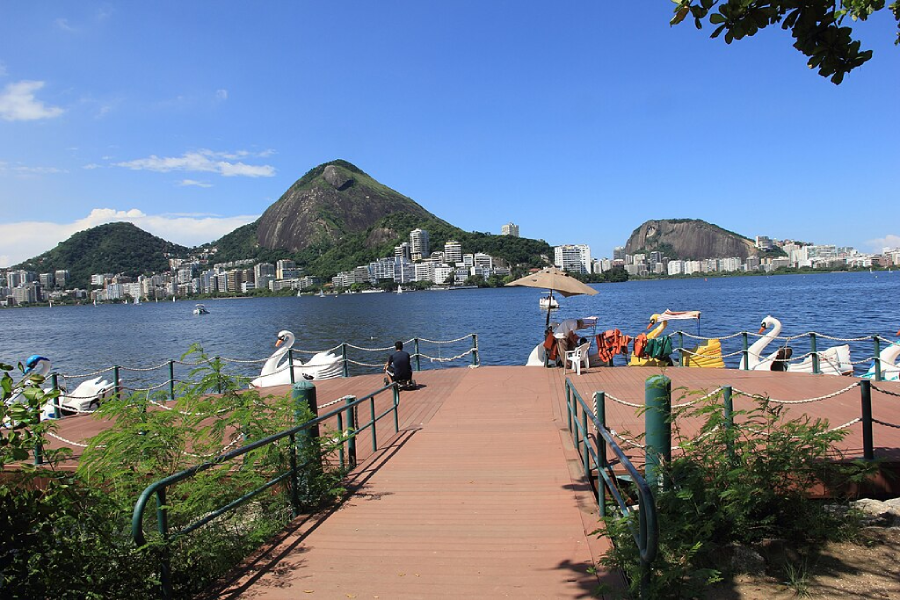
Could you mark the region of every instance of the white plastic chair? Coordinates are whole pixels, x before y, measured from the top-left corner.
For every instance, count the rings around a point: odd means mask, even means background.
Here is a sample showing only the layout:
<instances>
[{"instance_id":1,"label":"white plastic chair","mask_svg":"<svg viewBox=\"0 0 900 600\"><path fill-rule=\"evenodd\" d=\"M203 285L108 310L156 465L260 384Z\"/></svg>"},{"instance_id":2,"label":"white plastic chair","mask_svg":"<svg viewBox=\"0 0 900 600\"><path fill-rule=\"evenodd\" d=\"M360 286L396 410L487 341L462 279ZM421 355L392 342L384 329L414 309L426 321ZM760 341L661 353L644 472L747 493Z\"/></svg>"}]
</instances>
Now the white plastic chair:
<instances>
[{"instance_id":1,"label":"white plastic chair","mask_svg":"<svg viewBox=\"0 0 900 600\"><path fill-rule=\"evenodd\" d=\"M581 367L583 363L585 369L589 369L589 361L588 352L590 345L590 341L579 346L574 350L565 352L565 361L564 372L570 363L572 363L571 371L572 370L576 371L577 375L581 376Z\"/></svg>"}]
</instances>

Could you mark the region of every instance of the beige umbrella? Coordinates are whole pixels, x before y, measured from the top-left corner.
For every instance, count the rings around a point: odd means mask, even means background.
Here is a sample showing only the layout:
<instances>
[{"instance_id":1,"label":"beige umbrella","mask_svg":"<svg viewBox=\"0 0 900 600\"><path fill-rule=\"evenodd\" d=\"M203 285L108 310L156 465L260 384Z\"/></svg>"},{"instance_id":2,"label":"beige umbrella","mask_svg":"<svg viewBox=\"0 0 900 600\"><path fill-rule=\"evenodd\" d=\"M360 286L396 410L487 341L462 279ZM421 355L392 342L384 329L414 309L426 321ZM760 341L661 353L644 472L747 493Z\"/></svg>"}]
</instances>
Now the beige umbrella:
<instances>
[{"instance_id":1,"label":"beige umbrella","mask_svg":"<svg viewBox=\"0 0 900 600\"><path fill-rule=\"evenodd\" d=\"M549 267L538 272L527 275L505 285L508 286L521 286L548 289L551 295L557 293L564 297L583 294L588 295L594 295L598 293L595 289L572 277L566 272L554 267ZM549 327L550 317L550 310L548 306L546 326Z\"/></svg>"}]
</instances>

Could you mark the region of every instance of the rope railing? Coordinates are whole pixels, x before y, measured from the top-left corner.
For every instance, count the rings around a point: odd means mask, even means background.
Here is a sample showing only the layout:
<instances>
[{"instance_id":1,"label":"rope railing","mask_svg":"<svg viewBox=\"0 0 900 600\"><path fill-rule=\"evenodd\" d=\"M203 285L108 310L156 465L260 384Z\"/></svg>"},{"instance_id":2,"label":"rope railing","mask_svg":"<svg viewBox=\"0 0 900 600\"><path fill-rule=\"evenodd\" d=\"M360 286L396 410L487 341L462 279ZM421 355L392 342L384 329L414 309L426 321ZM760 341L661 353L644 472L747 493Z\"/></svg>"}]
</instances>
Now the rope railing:
<instances>
[{"instance_id":1,"label":"rope railing","mask_svg":"<svg viewBox=\"0 0 900 600\"><path fill-rule=\"evenodd\" d=\"M233 365L238 372L227 373L227 377L234 378L245 384L257 379L262 387L291 383L309 375L316 379L321 379L367 373L382 369L388 353L393 351L393 346L370 348L344 342L326 350L287 349L286 358L271 372L252 374L252 366L267 363L272 358L246 359L215 356L194 361L175 359L147 367L118 365L82 374L53 373L54 389L59 391L66 401L102 401L107 395L71 395L67 393L72 381L93 378L112 372L114 377L113 393L121 395L127 393L146 393L163 390L168 386L170 400L174 400L177 394L176 385L185 382L184 378L176 376L176 370L183 374L186 367L191 369L204 365ZM476 333L447 340L435 340L427 338L413 338L405 343L410 352L414 371L420 371L429 364L437 367L470 358L472 366L479 366L479 353ZM331 354L332 362L326 365L304 363L293 358L297 354L302 355ZM426 351L421 345L431 345L442 349L470 341L471 347L459 349L444 357L443 352ZM152 381L151 374L159 371L165 372L165 380ZM61 409L68 413L91 412L64 405ZM377 362L365 358L373 353L382 354ZM125 377L131 381L123 382L124 373L137 374L137 377Z\"/></svg>"},{"instance_id":2,"label":"rope railing","mask_svg":"<svg viewBox=\"0 0 900 600\"><path fill-rule=\"evenodd\" d=\"M888 370L888 377L893 381L897 376L898 365L881 360L880 355L882 349L900 343L877 334L866 336L838 336L810 331L795 335L783 335L773 336L769 333L760 333L753 331L743 331L725 336L700 336L686 331L678 330L669 335L681 341L672 350L681 354L682 366L688 357L712 357L707 352L698 352L696 347L688 347L687 340L700 340L706 342L713 340L721 341L721 350L714 356L728 362L728 366L744 370L767 369L776 362L783 364L786 370L818 373L862 375L868 364L869 370L864 376L878 381L884 379L884 372ZM791 347L795 353L788 358L769 359L769 355L784 347ZM751 350L751 342L765 338L770 340L766 352ZM742 347L735 349L733 343L724 343L735 338L743 339ZM848 351L841 350L831 351L846 344L857 358L852 360ZM829 348L822 350L816 345L827 340ZM763 365L750 367L751 361L760 361Z\"/></svg>"},{"instance_id":3,"label":"rope railing","mask_svg":"<svg viewBox=\"0 0 900 600\"><path fill-rule=\"evenodd\" d=\"M820 402L846 395L855 388L860 388L860 415L844 423L828 429L827 432L839 431L861 423L862 429L863 459L868 460L875 460L873 430L873 424L900 429L900 425L888 422L875 418L873 414L872 391L895 397L900 397L899 393L876 386L869 379L861 379L833 392L810 398L789 400L773 398L767 395L754 393L727 386L722 386L697 398L678 404L671 404L671 384L667 377L658 375L648 379L645 403L641 404L626 401L604 392L595 392L592 410L596 414L606 414L605 400L642 410L652 408L650 404L651 392L659 393L657 381L651 386L650 381L660 377L667 382L663 394L665 398L664 409L667 423L673 422L679 413L671 411L678 409L685 408L721 395L726 424L734 422L734 411L733 400L735 396L741 396L768 404L791 405L799 405ZM636 440L617 434L615 430L610 429L611 434L630 446L642 449L646 447ZM655 436L661 435L657 427L653 430ZM649 441L650 424L648 419L647 432ZM598 406L598 397L603 402L604 406ZM672 449L670 439L667 448ZM671 439L671 430L666 435ZM765 431L759 431L760 434L765 435Z\"/></svg>"}]
</instances>

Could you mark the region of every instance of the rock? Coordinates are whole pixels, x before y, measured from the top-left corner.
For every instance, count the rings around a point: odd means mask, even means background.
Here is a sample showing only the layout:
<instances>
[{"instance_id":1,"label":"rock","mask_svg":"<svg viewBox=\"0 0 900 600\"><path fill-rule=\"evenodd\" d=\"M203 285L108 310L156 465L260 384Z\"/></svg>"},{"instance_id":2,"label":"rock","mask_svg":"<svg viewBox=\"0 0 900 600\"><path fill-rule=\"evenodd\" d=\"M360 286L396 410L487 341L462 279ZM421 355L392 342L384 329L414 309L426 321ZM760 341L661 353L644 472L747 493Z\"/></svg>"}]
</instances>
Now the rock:
<instances>
[{"instance_id":1,"label":"rock","mask_svg":"<svg viewBox=\"0 0 900 600\"><path fill-rule=\"evenodd\" d=\"M744 259L756 253L753 242L748 239L701 220L678 219L670 220L663 219L645 222L633 232L626 243L625 252L631 254L652 250L669 251L682 259L697 259L738 257Z\"/></svg>"},{"instance_id":2,"label":"rock","mask_svg":"<svg viewBox=\"0 0 900 600\"><path fill-rule=\"evenodd\" d=\"M871 499L861 499L852 503L852 507L860 512L864 515L862 523L863 526L888 526L892 525L897 517L900 517L900 511L896 508L882 501Z\"/></svg>"},{"instance_id":3,"label":"rock","mask_svg":"<svg viewBox=\"0 0 900 600\"><path fill-rule=\"evenodd\" d=\"M342 190L349 186L352 183L353 179L333 165L328 165L324 171L324 179L337 190Z\"/></svg>"},{"instance_id":4,"label":"rock","mask_svg":"<svg viewBox=\"0 0 900 600\"><path fill-rule=\"evenodd\" d=\"M730 567L736 573L759 574L764 573L766 564L765 560L761 554L752 548L738 544L730 544L731 556Z\"/></svg>"}]
</instances>

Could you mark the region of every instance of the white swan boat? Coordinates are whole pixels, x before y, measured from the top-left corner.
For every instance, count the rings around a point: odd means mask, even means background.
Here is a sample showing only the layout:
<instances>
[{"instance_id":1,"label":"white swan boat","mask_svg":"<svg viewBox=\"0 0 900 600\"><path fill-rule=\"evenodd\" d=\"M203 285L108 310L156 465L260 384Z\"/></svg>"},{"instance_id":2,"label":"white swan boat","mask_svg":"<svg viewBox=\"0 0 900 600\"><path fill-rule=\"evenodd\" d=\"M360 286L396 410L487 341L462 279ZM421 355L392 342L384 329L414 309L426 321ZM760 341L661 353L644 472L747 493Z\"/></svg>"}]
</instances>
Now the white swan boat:
<instances>
[{"instance_id":1,"label":"white swan boat","mask_svg":"<svg viewBox=\"0 0 900 600\"><path fill-rule=\"evenodd\" d=\"M292 367L295 383L304 379L319 380L340 377L343 373L342 358L330 352L320 352L316 354L306 363L296 359L289 368L286 357L295 342L295 337L293 333L287 330L283 330L278 333L276 344L277 349L263 365L260 375L250 383L251 387L260 388L291 384L291 369Z\"/></svg>"},{"instance_id":2,"label":"white swan boat","mask_svg":"<svg viewBox=\"0 0 900 600\"><path fill-rule=\"evenodd\" d=\"M194 309L193 310L193 314L195 315L199 315L210 314L208 309L202 304L196 304Z\"/></svg>"},{"instance_id":3,"label":"white swan boat","mask_svg":"<svg viewBox=\"0 0 900 600\"><path fill-rule=\"evenodd\" d=\"M810 354L798 363L790 363L791 349L785 346L763 358L762 353L768 344L780 334L783 325L779 320L769 315L763 319L759 333L767 332L763 336L748 348L748 361L747 370L783 370L793 372L813 372L813 358ZM853 371L853 366L850 359L850 348L848 344L831 347L817 353L819 357L819 373L834 375L851 375Z\"/></svg>"},{"instance_id":4,"label":"white swan boat","mask_svg":"<svg viewBox=\"0 0 900 600\"><path fill-rule=\"evenodd\" d=\"M896 341L880 351L878 359L880 366L882 380L889 381L896 381L900 380L900 364L898 364L898 358L900 358L900 341ZM867 372L861 378L871 379L875 379L875 371L876 363L873 363ZM900 331L896 334L900 336Z\"/></svg>"},{"instance_id":5,"label":"white swan boat","mask_svg":"<svg viewBox=\"0 0 900 600\"><path fill-rule=\"evenodd\" d=\"M99 377L82 382L72 392L68 392L61 386L58 400L50 400L41 406L41 421L56 418L56 405L58 401L61 415L76 412L92 412L96 410L102 401L112 396L115 392L114 385ZM26 403L25 388L36 385L46 377L51 368L51 361L39 355L33 355L24 362L25 368L22 379L7 404L20 403ZM53 390L46 386L43 390L46 394Z\"/></svg>"},{"instance_id":6,"label":"white swan boat","mask_svg":"<svg viewBox=\"0 0 900 600\"><path fill-rule=\"evenodd\" d=\"M547 296L542 296L539 301L539 305L541 310L555 309L559 309L559 304L552 294Z\"/></svg>"},{"instance_id":7,"label":"white swan boat","mask_svg":"<svg viewBox=\"0 0 900 600\"><path fill-rule=\"evenodd\" d=\"M71 392L62 393L59 397L60 408L65 413L79 413L92 412L98 409L101 402L113 396L115 392L115 386L107 380L100 377L83 381Z\"/></svg>"}]
</instances>

